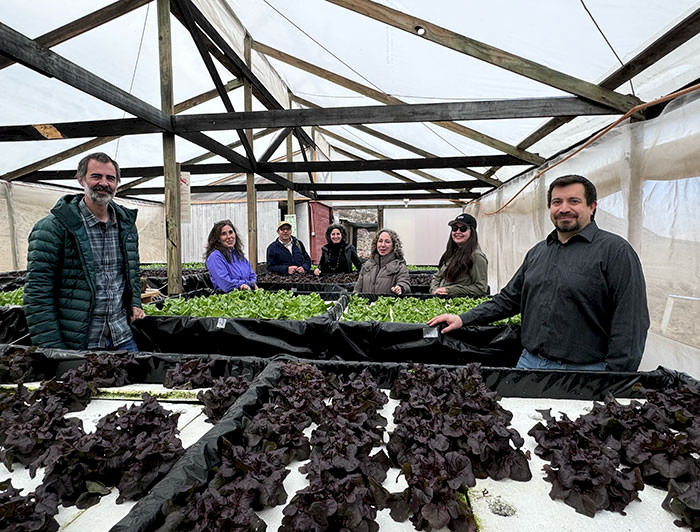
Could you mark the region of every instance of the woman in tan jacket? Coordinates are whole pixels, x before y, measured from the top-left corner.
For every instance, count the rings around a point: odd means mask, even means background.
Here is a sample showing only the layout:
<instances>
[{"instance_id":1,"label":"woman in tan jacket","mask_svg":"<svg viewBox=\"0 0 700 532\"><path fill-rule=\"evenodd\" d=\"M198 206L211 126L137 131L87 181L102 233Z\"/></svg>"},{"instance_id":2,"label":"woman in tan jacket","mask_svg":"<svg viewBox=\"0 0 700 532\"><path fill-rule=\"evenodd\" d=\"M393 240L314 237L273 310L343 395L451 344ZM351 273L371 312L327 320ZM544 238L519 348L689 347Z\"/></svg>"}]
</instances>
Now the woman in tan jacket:
<instances>
[{"instance_id":1,"label":"woman in tan jacket","mask_svg":"<svg viewBox=\"0 0 700 532\"><path fill-rule=\"evenodd\" d=\"M486 257L479 247L476 229L477 221L473 216L463 213L447 224L451 226L451 231L446 250L440 259L438 270L433 277L430 288L431 293L438 295L445 295L466 296L478 298L488 294L488 262Z\"/></svg>"},{"instance_id":2,"label":"woman in tan jacket","mask_svg":"<svg viewBox=\"0 0 700 532\"><path fill-rule=\"evenodd\" d=\"M383 229L378 232L373 241L371 258L366 261L363 265L354 288L354 292L365 293L402 295L410 292L409 273L403 254L401 242L395 231L387 229Z\"/></svg>"}]
</instances>

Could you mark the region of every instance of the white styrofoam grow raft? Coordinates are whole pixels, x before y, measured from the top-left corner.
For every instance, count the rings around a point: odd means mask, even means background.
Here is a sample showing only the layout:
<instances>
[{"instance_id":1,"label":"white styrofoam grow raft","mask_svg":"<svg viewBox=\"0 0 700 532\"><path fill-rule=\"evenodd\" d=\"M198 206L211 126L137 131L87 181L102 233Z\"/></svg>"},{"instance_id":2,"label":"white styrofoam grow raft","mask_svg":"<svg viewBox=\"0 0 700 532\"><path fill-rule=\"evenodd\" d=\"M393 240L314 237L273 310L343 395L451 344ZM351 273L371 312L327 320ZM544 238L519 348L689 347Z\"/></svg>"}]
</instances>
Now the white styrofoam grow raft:
<instances>
[{"instance_id":1,"label":"white styrofoam grow raft","mask_svg":"<svg viewBox=\"0 0 700 532\"><path fill-rule=\"evenodd\" d=\"M646 485L639 495L640 501L634 501L625 510L626 515L606 511L598 512L593 519L578 513L563 502L549 498L551 484L545 481L542 466L546 463L533 452L537 442L526 433L543 418L536 410L551 408L555 418L563 411L573 420L591 409L592 401L515 398L502 398L499 403L514 414L511 425L524 437L523 451L529 450L531 455L530 467L534 478L527 482L507 480L477 479L476 487L469 489L469 497L480 531L489 532L504 532L530 530L567 531L646 532L675 532L680 529L673 524L676 517L660 506L667 492ZM188 394L193 400L197 391L177 391L178 399L172 399L173 391L157 385L146 384L108 389L110 396L130 395L147 391L158 397L163 407L181 414L178 423L181 439L185 449L196 441L213 426L206 422L202 405L184 402ZM68 532L94 532L107 531L130 511L135 503L130 501L117 505L118 489L112 488L111 493L103 497L99 504L85 510L61 507L56 519L61 526L60 530ZM290 472L283 483L288 496L285 504L258 512L259 517L265 521L269 531L277 531L283 518L282 511L296 492L307 486L306 478L298 469L307 462L296 461L289 465ZM136 401L120 399L93 399L85 410L68 415L82 419L86 431L93 431L98 419L122 406L128 406ZM23 487L30 491L40 483L43 471L39 471L36 479L30 479L27 470L17 464L11 474L0 463L0 479L11 477L15 487ZM402 532L414 530L410 521L399 523L392 520L387 509L378 512L377 521L382 532ZM399 492L407 486L398 469L389 469L384 486L392 492ZM388 421L383 441L388 442L388 435L394 428L393 413L399 402L391 398L380 412ZM314 426L305 431L309 437Z\"/></svg>"}]
</instances>

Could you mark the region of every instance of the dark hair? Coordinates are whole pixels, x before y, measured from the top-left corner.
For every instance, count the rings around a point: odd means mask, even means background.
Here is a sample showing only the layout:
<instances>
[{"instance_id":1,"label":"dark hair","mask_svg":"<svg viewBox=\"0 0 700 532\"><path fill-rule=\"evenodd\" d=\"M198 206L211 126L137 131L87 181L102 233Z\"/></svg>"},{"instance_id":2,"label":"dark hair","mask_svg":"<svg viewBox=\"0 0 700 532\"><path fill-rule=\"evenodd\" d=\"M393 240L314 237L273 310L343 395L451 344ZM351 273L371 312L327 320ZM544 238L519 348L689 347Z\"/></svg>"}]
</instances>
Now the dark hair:
<instances>
[{"instance_id":1,"label":"dark hair","mask_svg":"<svg viewBox=\"0 0 700 532\"><path fill-rule=\"evenodd\" d=\"M121 172L118 163L106 154L102 152L97 152L86 155L78 164L78 168L75 176L82 179L86 177L87 167L90 160L95 160L105 164L110 163L114 165L117 182L119 182L121 177Z\"/></svg>"},{"instance_id":2,"label":"dark hair","mask_svg":"<svg viewBox=\"0 0 700 532\"><path fill-rule=\"evenodd\" d=\"M327 244L332 244L330 236L334 229L338 229L341 234L341 240L340 244L347 243L347 234L345 229L339 224L331 224L326 228L325 236Z\"/></svg>"},{"instance_id":3,"label":"dark hair","mask_svg":"<svg viewBox=\"0 0 700 532\"><path fill-rule=\"evenodd\" d=\"M445 263L449 263L444 273L446 281L451 283L456 281L463 273L471 271L473 264L473 254L478 245L478 237L476 229L470 225L470 235L466 242L461 246L454 242L450 233L445 252L444 252L440 259L438 267L442 267Z\"/></svg>"},{"instance_id":4,"label":"dark hair","mask_svg":"<svg viewBox=\"0 0 700 532\"><path fill-rule=\"evenodd\" d=\"M371 256L374 258L378 255L377 244L380 234L384 232L388 233L391 238L392 242L392 250L397 258L404 259L402 244L400 239L398 235L395 231L388 229L380 229L375 235L372 242Z\"/></svg>"},{"instance_id":5,"label":"dark hair","mask_svg":"<svg viewBox=\"0 0 700 532\"><path fill-rule=\"evenodd\" d=\"M552 192L555 187L562 187L578 183L582 184L584 187L584 193L587 205L590 206L597 200L597 191L595 185L588 179L580 175L571 174L573 175L567 175L556 178L550 185L547 192L547 207L551 207L551 200ZM591 216L591 220L594 220L595 210Z\"/></svg>"},{"instance_id":6,"label":"dark hair","mask_svg":"<svg viewBox=\"0 0 700 532\"><path fill-rule=\"evenodd\" d=\"M220 251L227 261L231 262L232 258L228 248L222 245L219 238L222 230L225 226L230 226L233 230L236 236L236 241L233 250L232 250L236 257L240 259L244 258L242 242L236 228L230 220L222 220L214 224L208 236L206 251L204 257L205 261L213 251L216 250Z\"/></svg>"}]
</instances>

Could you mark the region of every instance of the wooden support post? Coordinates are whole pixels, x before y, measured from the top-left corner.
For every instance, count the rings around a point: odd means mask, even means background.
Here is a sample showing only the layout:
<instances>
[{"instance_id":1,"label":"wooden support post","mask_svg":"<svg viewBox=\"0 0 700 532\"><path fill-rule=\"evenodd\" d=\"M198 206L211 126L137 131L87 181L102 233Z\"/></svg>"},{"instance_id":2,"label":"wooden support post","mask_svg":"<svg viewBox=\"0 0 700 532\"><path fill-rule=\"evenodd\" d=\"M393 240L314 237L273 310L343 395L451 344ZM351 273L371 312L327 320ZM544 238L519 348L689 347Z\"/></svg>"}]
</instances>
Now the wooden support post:
<instances>
[{"instance_id":1,"label":"wooden support post","mask_svg":"<svg viewBox=\"0 0 700 532\"><path fill-rule=\"evenodd\" d=\"M377 230L379 231L384 228L384 207L378 207L377 210Z\"/></svg>"},{"instance_id":2,"label":"wooden support post","mask_svg":"<svg viewBox=\"0 0 700 532\"><path fill-rule=\"evenodd\" d=\"M248 257L253 271L257 272L258 257L257 240L257 201L255 185L255 173L246 173L246 188L248 223ZM252 87L250 81L245 78L244 85L244 112L252 112ZM247 32L244 41L244 61L249 68L252 68L252 60L251 56L252 44L252 39ZM253 146L253 129L246 129L245 133L252 152Z\"/></svg>"},{"instance_id":3,"label":"wooden support post","mask_svg":"<svg viewBox=\"0 0 700 532\"><path fill-rule=\"evenodd\" d=\"M287 192L287 213L291 215L291 214L295 214L294 189L290 188ZM288 162L293 162L293 146L292 141L293 137L291 134L286 137L286 157ZM294 178L294 172L287 172L287 179L292 182ZM292 102L291 93L290 96L290 107L291 109Z\"/></svg>"},{"instance_id":4,"label":"wooden support post","mask_svg":"<svg viewBox=\"0 0 700 532\"><path fill-rule=\"evenodd\" d=\"M176 165L175 138L173 134L163 132L163 152L165 209L166 251L168 285L168 294L178 294L182 292L182 272L180 242L180 196L179 169ZM174 113L170 11L170 0L157 0L158 15L161 92L161 110L170 116Z\"/></svg>"}]
</instances>

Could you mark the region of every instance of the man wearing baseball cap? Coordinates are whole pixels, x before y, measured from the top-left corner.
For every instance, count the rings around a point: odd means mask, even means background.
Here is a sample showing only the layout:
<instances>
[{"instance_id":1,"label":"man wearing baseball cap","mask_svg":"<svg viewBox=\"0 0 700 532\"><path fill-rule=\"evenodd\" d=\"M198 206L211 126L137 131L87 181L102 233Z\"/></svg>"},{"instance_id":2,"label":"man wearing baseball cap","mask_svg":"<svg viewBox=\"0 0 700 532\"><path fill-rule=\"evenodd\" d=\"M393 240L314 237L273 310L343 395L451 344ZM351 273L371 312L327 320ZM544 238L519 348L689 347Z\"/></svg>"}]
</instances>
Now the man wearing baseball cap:
<instances>
[{"instance_id":1,"label":"man wearing baseball cap","mask_svg":"<svg viewBox=\"0 0 700 532\"><path fill-rule=\"evenodd\" d=\"M278 223L277 228L278 238L268 246L266 256L266 267L269 272L285 275L287 274L303 273L311 268L311 260L302 242L292 236L291 232L292 228L289 222L283 220Z\"/></svg>"}]
</instances>

